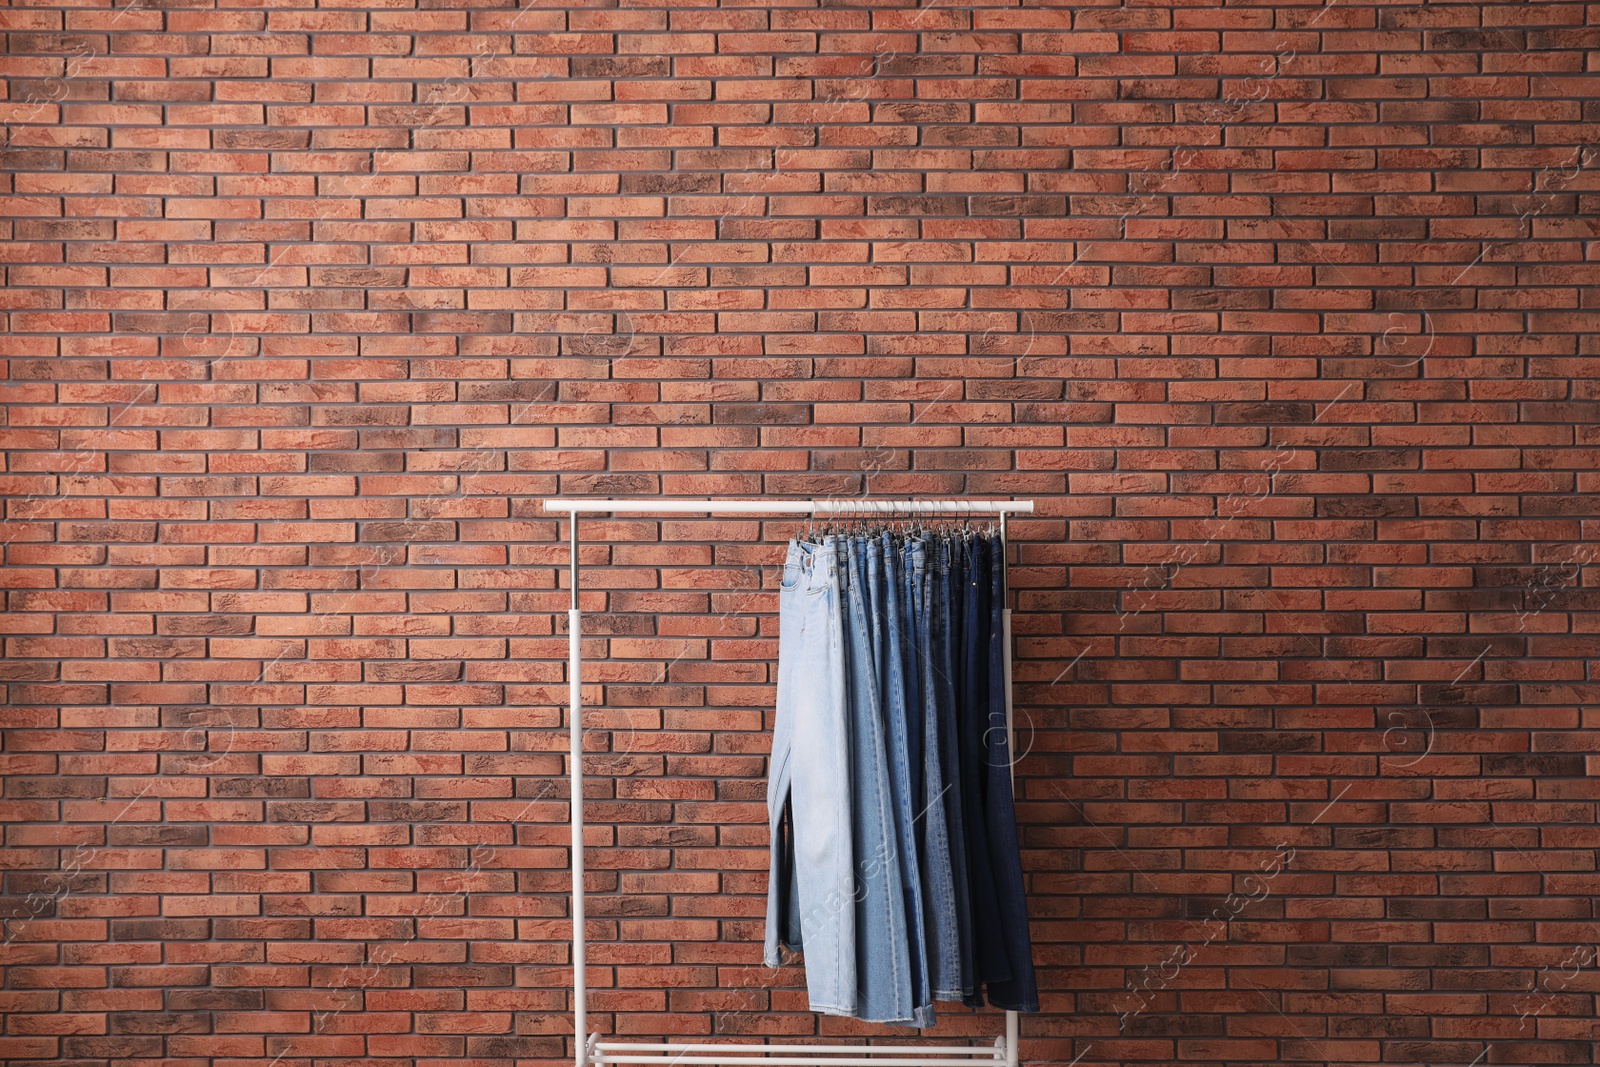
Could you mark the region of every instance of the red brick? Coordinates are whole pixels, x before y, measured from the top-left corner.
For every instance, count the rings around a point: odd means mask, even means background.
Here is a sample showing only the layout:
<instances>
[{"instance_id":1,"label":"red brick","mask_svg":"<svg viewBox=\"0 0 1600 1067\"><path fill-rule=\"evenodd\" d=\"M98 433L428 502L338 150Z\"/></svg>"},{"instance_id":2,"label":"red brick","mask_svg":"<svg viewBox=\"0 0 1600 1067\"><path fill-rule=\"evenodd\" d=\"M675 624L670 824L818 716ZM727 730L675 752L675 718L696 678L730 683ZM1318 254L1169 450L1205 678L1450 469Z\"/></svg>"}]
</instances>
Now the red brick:
<instances>
[{"instance_id":1,"label":"red brick","mask_svg":"<svg viewBox=\"0 0 1600 1067\"><path fill-rule=\"evenodd\" d=\"M1035 496L1039 514L1013 519L1022 836L1046 1012L1024 1020L1024 1061L1381 1062L1407 1041L1439 1061L1589 1062L1581 986L1550 988L1590 915L1587 673L1597 400L1587 246L1594 100L1583 11L1249 7L1160 9L960 8L74 9L7 9L12 73L2 247L9 726L3 762L7 900L50 905L10 926L10 1059L570 1059L565 1008L562 527L536 504L546 494ZM807 1013L799 967L756 967L765 863L762 792L774 649L770 564L795 522L586 520L590 723L591 1009L602 1033L805 1037L881 1031ZM938 1033L991 1040L996 1015L950 1011ZM1256 866L1281 843L1298 851L1274 878ZM1259 897L1213 930L1231 892Z\"/></svg>"}]
</instances>

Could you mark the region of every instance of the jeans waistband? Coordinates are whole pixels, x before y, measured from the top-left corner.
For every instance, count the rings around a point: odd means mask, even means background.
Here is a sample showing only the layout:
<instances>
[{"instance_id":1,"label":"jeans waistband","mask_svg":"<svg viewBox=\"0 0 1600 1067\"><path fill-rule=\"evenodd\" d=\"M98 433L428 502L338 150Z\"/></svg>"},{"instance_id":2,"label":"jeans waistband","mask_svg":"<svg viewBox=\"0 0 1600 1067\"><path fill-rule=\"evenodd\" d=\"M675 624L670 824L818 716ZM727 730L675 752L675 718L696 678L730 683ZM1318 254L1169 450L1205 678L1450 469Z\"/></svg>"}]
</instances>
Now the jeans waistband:
<instances>
[{"instance_id":1,"label":"jeans waistband","mask_svg":"<svg viewBox=\"0 0 1600 1067\"><path fill-rule=\"evenodd\" d=\"M838 568L837 556L832 543L834 537L828 536L821 544L794 539L789 542L782 583L783 588L802 587L813 590L827 585L833 580Z\"/></svg>"}]
</instances>

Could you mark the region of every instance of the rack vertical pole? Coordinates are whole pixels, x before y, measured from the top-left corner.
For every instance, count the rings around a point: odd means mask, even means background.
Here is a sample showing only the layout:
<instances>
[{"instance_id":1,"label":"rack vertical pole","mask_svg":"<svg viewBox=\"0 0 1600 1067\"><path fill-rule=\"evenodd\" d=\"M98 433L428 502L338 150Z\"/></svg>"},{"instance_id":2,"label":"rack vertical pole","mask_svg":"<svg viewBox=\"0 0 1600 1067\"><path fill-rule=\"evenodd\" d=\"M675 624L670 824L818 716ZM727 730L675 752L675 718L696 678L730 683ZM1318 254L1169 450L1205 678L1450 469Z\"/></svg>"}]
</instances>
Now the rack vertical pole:
<instances>
[{"instance_id":1,"label":"rack vertical pole","mask_svg":"<svg viewBox=\"0 0 1600 1067\"><path fill-rule=\"evenodd\" d=\"M1013 650L1011 625L1012 613L1009 597L1009 544L1007 534L1007 515L1003 510L999 516L999 528L1001 552L1002 596L1002 636L1005 652L1003 658L1008 767L1014 790L1016 754L1015 747L1012 682L1012 666ZM1020 1023L1018 1011L1007 1010L1005 1014L1005 1067L1018 1067L1020 1059L1019 1049Z\"/></svg>"},{"instance_id":2,"label":"rack vertical pole","mask_svg":"<svg viewBox=\"0 0 1600 1067\"><path fill-rule=\"evenodd\" d=\"M585 890L584 885L584 809L582 755L583 744L581 643L582 623L579 602L579 514L574 510L570 515L570 605L568 613L569 645L569 806L571 829L570 861L572 884L570 914L572 926L571 954L574 977L574 1042L576 1067L585 1067L587 1060Z\"/></svg>"}]
</instances>

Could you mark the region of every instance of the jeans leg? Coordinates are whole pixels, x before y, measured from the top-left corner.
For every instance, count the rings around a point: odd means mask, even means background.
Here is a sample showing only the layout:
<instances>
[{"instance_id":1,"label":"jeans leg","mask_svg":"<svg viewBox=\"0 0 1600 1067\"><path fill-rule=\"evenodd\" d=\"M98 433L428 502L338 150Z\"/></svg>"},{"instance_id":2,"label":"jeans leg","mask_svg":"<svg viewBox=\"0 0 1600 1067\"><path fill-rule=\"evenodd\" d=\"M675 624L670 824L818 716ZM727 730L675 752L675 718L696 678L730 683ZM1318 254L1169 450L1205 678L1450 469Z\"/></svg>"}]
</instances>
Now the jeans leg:
<instances>
[{"instance_id":1,"label":"jeans leg","mask_svg":"<svg viewBox=\"0 0 1600 1067\"><path fill-rule=\"evenodd\" d=\"M780 944L791 952L800 953L804 949L799 903L798 872L794 859L792 796L783 806L780 821L781 836L777 869L772 877L780 879L782 893L779 904Z\"/></svg>"},{"instance_id":2,"label":"jeans leg","mask_svg":"<svg viewBox=\"0 0 1600 1067\"><path fill-rule=\"evenodd\" d=\"M963 630L963 697L960 708L961 764L969 879L972 892L972 908L978 982L984 984L1011 979L998 912L998 898L989 846L985 800L986 792L984 734L987 728L990 598L989 557L984 539L970 536L963 544L967 563L964 593L965 624ZM976 990L966 1003L981 1007L982 999Z\"/></svg>"},{"instance_id":3,"label":"jeans leg","mask_svg":"<svg viewBox=\"0 0 1600 1067\"><path fill-rule=\"evenodd\" d=\"M912 781L912 753L921 747L913 744L909 724L909 692L904 653L910 637L903 612L904 584L901 553L892 536L884 533L879 539L883 572L880 626L885 635L884 705L888 725L890 781L901 860L901 876L905 899L908 959L912 981L914 1026L933 1025L933 1010L925 938L926 923L922 893L922 866L917 845L916 806Z\"/></svg>"},{"instance_id":4,"label":"jeans leg","mask_svg":"<svg viewBox=\"0 0 1600 1067\"><path fill-rule=\"evenodd\" d=\"M793 950L793 944L782 935L787 924L783 913L792 909L794 901L787 899L793 846L785 816L792 811L791 799L794 720L797 694L785 683L800 653L800 628L796 609L801 571L801 551L797 540L790 540L779 592L779 658L774 730L768 771L767 802L770 841L768 894L763 959L766 966L775 967L781 963L780 943Z\"/></svg>"},{"instance_id":5,"label":"jeans leg","mask_svg":"<svg viewBox=\"0 0 1600 1067\"><path fill-rule=\"evenodd\" d=\"M952 555L955 542L946 536L935 539L934 602L931 620L933 651L930 664L934 678L935 719L938 737L937 754L941 776L957 934L958 997L976 993L974 944L968 876L957 710L960 670L960 560Z\"/></svg>"},{"instance_id":6,"label":"jeans leg","mask_svg":"<svg viewBox=\"0 0 1600 1067\"><path fill-rule=\"evenodd\" d=\"M960 951L946 810L946 793L941 762L937 686L934 670L933 607L933 569L928 564L928 542L919 539L908 543L908 573L915 638L907 644L913 652L915 684L910 687L919 697L912 720L912 733L920 727L922 734L918 823L923 870L923 890L930 980L934 999L959 1000L962 995L960 980Z\"/></svg>"},{"instance_id":7,"label":"jeans leg","mask_svg":"<svg viewBox=\"0 0 1600 1067\"><path fill-rule=\"evenodd\" d=\"M1018 836L1016 827L1011 769L1012 755L1006 721L1005 659L1009 654L1004 633L1003 545L997 538L990 541L992 557L991 580L991 619L989 653L989 687L986 768L986 810L991 862L994 873L1001 923L1011 979L989 983L988 996L991 1006L1030 1012L1039 1010Z\"/></svg>"},{"instance_id":8,"label":"jeans leg","mask_svg":"<svg viewBox=\"0 0 1600 1067\"><path fill-rule=\"evenodd\" d=\"M917 665L920 640L920 629L914 584L919 576L913 574L911 542L892 538L885 535L885 552L894 556L895 572L892 579L893 596L897 598L898 636L896 643L901 665L901 688L907 728L906 739L906 752L912 812L915 819L920 811L915 798L921 797L923 772L920 677Z\"/></svg>"},{"instance_id":9,"label":"jeans leg","mask_svg":"<svg viewBox=\"0 0 1600 1067\"><path fill-rule=\"evenodd\" d=\"M794 605L789 619L780 619L780 643L789 624L799 636L795 654L780 663L779 692L790 692L792 751L790 757L796 897L805 952L806 975L811 1010L824 1013L854 1015L857 1005L855 910L853 904L854 839L850 809L849 750L844 641L837 565L830 545L803 545L803 578L791 596Z\"/></svg>"},{"instance_id":10,"label":"jeans leg","mask_svg":"<svg viewBox=\"0 0 1600 1067\"><path fill-rule=\"evenodd\" d=\"M856 845L855 900L857 1016L868 1022L910 1022L913 1004L901 862L890 781L888 747L879 681L881 633L875 622L873 582L879 572L871 539L855 537L848 539L845 602L848 612L848 676L851 737L850 765L853 790L852 823Z\"/></svg>"}]
</instances>

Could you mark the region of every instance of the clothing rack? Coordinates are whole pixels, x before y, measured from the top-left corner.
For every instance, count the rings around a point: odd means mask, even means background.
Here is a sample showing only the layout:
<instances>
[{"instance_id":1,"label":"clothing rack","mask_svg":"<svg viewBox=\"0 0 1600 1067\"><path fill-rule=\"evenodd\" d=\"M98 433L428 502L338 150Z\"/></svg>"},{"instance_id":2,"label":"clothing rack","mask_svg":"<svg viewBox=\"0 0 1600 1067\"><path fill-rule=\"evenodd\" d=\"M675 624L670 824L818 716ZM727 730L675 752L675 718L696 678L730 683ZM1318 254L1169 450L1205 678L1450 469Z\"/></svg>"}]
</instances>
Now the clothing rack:
<instances>
[{"instance_id":1,"label":"clothing rack","mask_svg":"<svg viewBox=\"0 0 1600 1067\"><path fill-rule=\"evenodd\" d=\"M587 1034L587 1010L582 743L582 698L581 613L579 603L579 515L587 513L636 514L822 514L844 516L895 514L984 514L997 516L1002 550L1002 594L1008 589L1004 548L1008 513L1032 513L1033 501L828 499L824 500L760 500L556 498L543 501L546 513L568 513L570 556L569 658L570 860L572 883L571 902L575 1067L610 1064L721 1065L752 1064L779 1067L1018 1067L1019 1020L1017 1011L1005 1012L1005 1032L990 1046L855 1045L728 1043L679 1044L602 1041L599 1034ZM1011 608L1002 610L1008 743L1012 737L1011 650Z\"/></svg>"}]
</instances>

